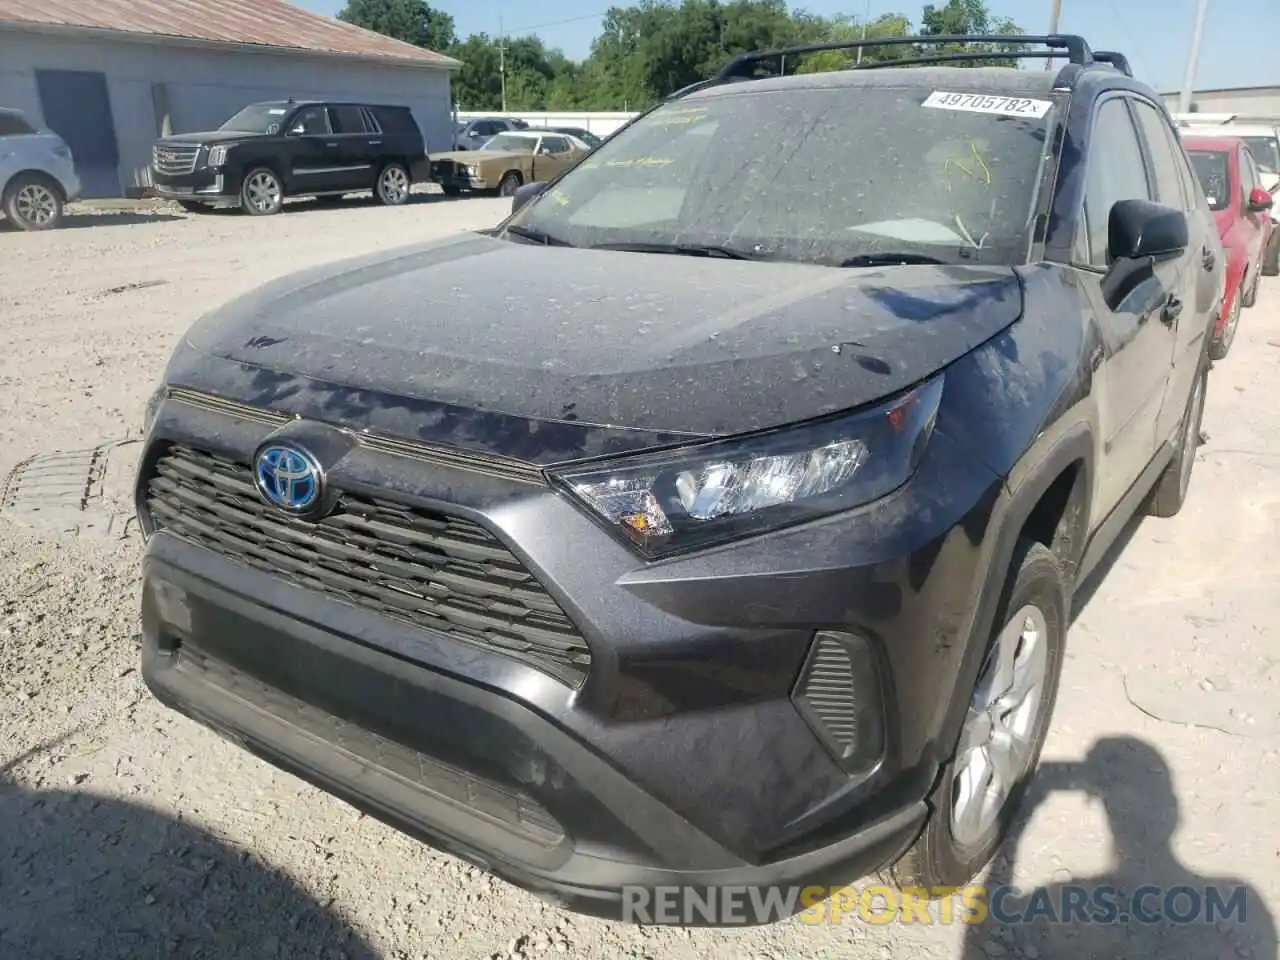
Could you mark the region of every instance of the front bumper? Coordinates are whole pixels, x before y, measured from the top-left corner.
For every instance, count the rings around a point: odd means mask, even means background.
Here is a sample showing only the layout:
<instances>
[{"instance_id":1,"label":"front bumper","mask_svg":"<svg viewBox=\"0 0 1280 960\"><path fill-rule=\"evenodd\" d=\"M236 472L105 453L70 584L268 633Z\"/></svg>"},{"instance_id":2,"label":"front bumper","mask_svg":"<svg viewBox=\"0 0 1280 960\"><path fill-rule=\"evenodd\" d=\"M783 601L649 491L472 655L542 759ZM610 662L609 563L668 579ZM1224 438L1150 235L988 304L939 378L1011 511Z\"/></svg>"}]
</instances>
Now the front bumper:
<instances>
[{"instance_id":1,"label":"front bumper","mask_svg":"<svg viewBox=\"0 0 1280 960\"><path fill-rule=\"evenodd\" d=\"M239 185L235 183L221 171L208 168L199 168L189 174L179 175L168 175L160 173L152 166L151 173L152 189L157 196L167 199L199 201L228 201L238 198Z\"/></svg>"},{"instance_id":2,"label":"front bumper","mask_svg":"<svg viewBox=\"0 0 1280 960\"><path fill-rule=\"evenodd\" d=\"M938 433L916 480L887 504L681 559L647 565L553 489L358 445L329 468L329 482L341 489L376 493L407 504L435 505L482 524L505 542L580 628L593 659L582 683L565 682L498 649L483 650L248 565L164 529L151 533L144 562L142 676L159 700L412 835L580 911L618 917L626 888L842 886L899 856L922 827L928 795L949 748L943 728L965 644L956 640L981 580L977 553L996 478ZM811 670L820 630L860 637L872 667L854 693L879 709L884 736L876 756L851 768L799 693ZM244 461L276 427L171 397L159 403L140 474L139 503L146 530L149 467L168 443L216 445L220 455ZM933 479L944 476L953 505L942 502ZM824 682L852 683L828 668Z\"/></svg>"}]
</instances>

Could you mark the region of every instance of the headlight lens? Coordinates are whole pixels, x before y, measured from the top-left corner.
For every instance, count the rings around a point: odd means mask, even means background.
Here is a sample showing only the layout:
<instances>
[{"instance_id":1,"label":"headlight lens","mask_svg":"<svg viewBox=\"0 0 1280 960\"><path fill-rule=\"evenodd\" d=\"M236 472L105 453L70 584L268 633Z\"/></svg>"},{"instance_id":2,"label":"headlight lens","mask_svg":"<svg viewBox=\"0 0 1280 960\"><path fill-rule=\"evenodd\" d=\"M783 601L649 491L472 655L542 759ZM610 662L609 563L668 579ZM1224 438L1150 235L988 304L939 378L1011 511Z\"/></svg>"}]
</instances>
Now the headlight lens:
<instances>
[{"instance_id":1,"label":"headlight lens","mask_svg":"<svg viewBox=\"0 0 1280 960\"><path fill-rule=\"evenodd\" d=\"M464 169L465 173L468 177L479 177L479 166L466 166Z\"/></svg>"},{"instance_id":2,"label":"headlight lens","mask_svg":"<svg viewBox=\"0 0 1280 960\"><path fill-rule=\"evenodd\" d=\"M207 164L211 167L219 167L225 164L227 156L227 147L224 145L219 145L209 148Z\"/></svg>"},{"instance_id":3,"label":"headlight lens","mask_svg":"<svg viewBox=\"0 0 1280 960\"><path fill-rule=\"evenodd\" d=\"M718 441L647 456L555 472L551 475L618 533L650 558L713 544L859 506L889 494L909 479L919 462L934 425L943 387L942 375L867 411L736 441Z\"/></svg>"}]
</instances>

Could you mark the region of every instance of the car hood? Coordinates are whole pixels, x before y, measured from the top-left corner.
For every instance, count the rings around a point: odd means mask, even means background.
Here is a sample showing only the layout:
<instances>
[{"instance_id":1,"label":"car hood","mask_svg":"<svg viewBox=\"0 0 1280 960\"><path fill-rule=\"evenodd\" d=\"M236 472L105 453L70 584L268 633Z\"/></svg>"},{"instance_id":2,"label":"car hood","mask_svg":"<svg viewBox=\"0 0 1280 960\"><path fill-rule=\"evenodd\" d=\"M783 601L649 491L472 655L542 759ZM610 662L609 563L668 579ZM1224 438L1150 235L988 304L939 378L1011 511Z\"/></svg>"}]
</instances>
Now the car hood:
<instances>
[{"instance_id":1,"label":"car hood","mask_svg":"<svg viewBox=\"0 0 1280 960\"><path fill-rule=\"evenodd\" d=\"M529 245L469 234L319 268L273 282L196 321L169 366L167 382L247 404L362 429L546 463L679 441L770 428L866 404L918 382L993 336L1020 317L1023 293L1011 268L910 266L850 269Z\"/></svg>"},{"instance_id":2,"label":"car hood","mask_svg":"<svg viewBox=\"0 0 1280 960\"><path fill-rule=\"evenodd\" d=\"M158 143L187 144L223 144L243 141L260 138L265 135L241 131L232 131L216 130L214 131L194 132L179 134L174 134L160 139Z\"/></svg>"},{"instance_id":3,"label":"car hood","mask_svg":"<svg viewBox=\"0 0 1280 960\"><path fill-rule=\"evenodd\" d=\"M506 160L530 155L514 151L500 151L466 150L448 152L437 154L432 154L430 158L433 161L454 161L469 165L473 165L490 160Z\"/></svg>"}]
</instances>

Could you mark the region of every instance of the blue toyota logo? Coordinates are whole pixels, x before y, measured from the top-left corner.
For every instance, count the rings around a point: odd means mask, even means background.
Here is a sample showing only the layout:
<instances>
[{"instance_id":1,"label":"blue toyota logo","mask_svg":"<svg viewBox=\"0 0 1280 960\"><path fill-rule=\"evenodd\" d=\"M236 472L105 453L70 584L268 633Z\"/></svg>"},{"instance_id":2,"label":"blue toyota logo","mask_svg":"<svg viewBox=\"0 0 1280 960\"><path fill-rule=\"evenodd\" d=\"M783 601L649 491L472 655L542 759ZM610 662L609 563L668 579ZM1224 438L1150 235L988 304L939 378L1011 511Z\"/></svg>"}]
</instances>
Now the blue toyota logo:
<instances>
[{"instance_id":1,"label":"blue toyota logo","mask_svg":"<svg viewBox=\"0 0 1280 960\"><path fill-rule=\"evenodd\" d=\"M268 502L292 513L305 513L319 502L322 491L323 474L319 465L310 454L296 447L282 444L273 444L260 449L255 462L255 479L257 487Z\"/></svg>"}]
</instances>

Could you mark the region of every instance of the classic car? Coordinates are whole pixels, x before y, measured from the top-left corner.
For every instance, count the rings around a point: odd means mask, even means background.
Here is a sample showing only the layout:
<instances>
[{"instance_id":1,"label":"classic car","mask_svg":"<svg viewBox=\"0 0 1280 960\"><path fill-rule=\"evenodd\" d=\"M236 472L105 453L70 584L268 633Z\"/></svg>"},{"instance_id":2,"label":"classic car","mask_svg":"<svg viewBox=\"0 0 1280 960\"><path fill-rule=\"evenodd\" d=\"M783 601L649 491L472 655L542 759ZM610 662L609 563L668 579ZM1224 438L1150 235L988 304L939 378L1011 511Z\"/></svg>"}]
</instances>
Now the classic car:
<instances>
[{"instance_id":1,"label":"classic car","mask_svg":"<svg viewBox=\"0 0 1280 960\"><path fill-rule=\"evenodd\" d=\"M477 150L456 151L431 155L431 177L447 195L454 196L463 191L494 191L503 196L511 196L522 184L550 180L591 152L591 147L572 135L537 131L509 131L494 136Z\"/></svg>"}]
</instances>

